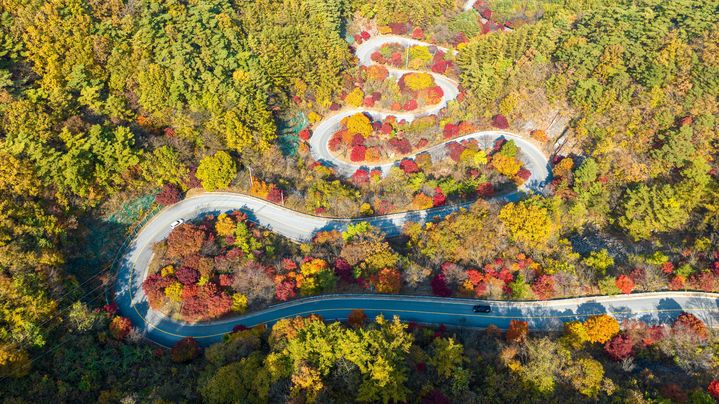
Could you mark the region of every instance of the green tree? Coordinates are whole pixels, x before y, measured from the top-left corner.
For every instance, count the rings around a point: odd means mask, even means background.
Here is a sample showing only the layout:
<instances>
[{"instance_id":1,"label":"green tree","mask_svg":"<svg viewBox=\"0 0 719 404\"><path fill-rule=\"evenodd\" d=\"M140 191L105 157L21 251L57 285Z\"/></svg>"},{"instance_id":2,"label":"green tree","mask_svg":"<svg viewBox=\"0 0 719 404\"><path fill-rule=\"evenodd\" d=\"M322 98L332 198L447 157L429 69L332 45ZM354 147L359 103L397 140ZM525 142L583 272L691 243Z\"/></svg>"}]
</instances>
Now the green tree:
<instances>
[{"instance_id":1,"label":"green tree","mask_svg":"<svg viewBox=\"0 0 719 404\"><path fill-rule=\"evenodd\" d=\"M211 156L205 156L200 163L197 169L196 176L201 182L204 189L208 191L213 191L219 189L227 188L237 174L237 168L234 160L227 152L220 151Z\"/></svg>"},{"instance_id":2,"label":"green tree","mask_svg":"<svg viewBox=\"0 0 719 404\"><path fill-rule=\"evenodd\" d=\"M249 403L263 403L267 401L270 384L270 375L263 365L263 354L256 352L245 358L221 367L198 387L203 397L208 403L234 403L238 402Z\"/></svg>"}]
</instances>

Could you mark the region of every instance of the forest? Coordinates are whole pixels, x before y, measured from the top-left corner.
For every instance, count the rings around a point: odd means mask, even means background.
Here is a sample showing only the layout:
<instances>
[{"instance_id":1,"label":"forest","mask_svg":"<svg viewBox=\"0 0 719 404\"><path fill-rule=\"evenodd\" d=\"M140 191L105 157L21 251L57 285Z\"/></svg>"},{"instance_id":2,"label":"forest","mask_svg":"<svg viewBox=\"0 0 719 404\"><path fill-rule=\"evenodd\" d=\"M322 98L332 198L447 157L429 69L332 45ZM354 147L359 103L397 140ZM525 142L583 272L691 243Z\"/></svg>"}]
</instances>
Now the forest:
<instances>
[{"instance_id":1,"label":"forest","mask_svg":"<svg viewBox=\"0 0 719 404\"><path fill-rule=\"evenodd\" d=\"M343 231L320 231L300 244L270 231L240 209L190 218L153 247L154 255L142 288L151 307L167 316L192 323L235 316L294 299L331 293L380 293L502 300L534 300L661 291L719 291L719 0L479 0L470 4L457 0L0 0L0 373L2 402L133 402L160 401L251 402L617 402L712 402L719 399L719 341L711 326L688 312L663 325L598 316L564 324L564 331L536 332L518 318L507 331L492 327L482 330L422 325L355 312L344 322L325 321L319 316L289 318L268 325L236 330L207 348L188 338L169 348L154 344L117 308L112 296L119 261L139 229L161 209L204 192L221 191L250 195L304 214L325 217L360 218L463 204L464 208L431 223L407 222L395 238L361 220ZM527 191L534 173L524 151L512 140L486 142L470 136L478 131L507 131L522 137L548 156L551 179L542 193ZM364 113L349 113L332 132L326 147L336 161L360 167L348 174L317 158L311 145L321 124L336 114L363 108L383 111L383 118ZM389 41L368 55L371 65L360 63L359 46L384 36L411 39L425 45ZM450 99L443 82L456 83L457 97ZM411 121L401 117L431 111ZM386 172L374 167L395 162Z\"/></svg>"}]
</instances>

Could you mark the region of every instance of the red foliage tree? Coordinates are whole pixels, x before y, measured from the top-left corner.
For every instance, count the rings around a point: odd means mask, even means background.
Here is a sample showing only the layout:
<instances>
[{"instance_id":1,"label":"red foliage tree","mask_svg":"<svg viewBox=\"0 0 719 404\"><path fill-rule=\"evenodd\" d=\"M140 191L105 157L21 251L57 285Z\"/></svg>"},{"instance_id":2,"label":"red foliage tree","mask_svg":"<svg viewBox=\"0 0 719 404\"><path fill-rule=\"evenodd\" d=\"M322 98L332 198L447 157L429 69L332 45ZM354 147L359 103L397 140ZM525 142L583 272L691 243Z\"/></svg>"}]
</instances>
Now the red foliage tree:
<instances>
[{"instance_id":1,"label":"red foliage tree","mask_svg":"<svg viewBox=\"0 0 719 404\"><path fill-rule=\"evenodd\" d=\"M714 273L710 271L703 271L693 275L690 279L691 283L695 289L698 289L707 292L713 292L716 288L716 281Z\"/></svg>"},{"instance_id":2,"label":"red foliage tree","mask_svg":"<svg viewBox=\"0 0 719 404\"><path fill-rule=\"evenodd\" d=\"M683 389L678 384L674 383L670 383L662 386L659 389L661 395L668 399L672 402L679 403L686 403L689 398L687 392Z\"/></svg>"},{"instance_id":3,"label":"red foliage tree","mask_svg":"<svg viewBox=\"0 0 719 404\"><path fill-rule=\"evenodd\" d=\"M296 296L296 285L294 281L286 280L281 282L276 285L275 295L278 300L282 301L286 301Z\"/></svg>"},{"instance_id":4,"label":"red foliage tree","mask_svg":"<svg viewBox=\"0 0 719 404\"><path fill-rule=\"evenodd\" d=\"M330 151L336 152L339 148L339 147L342 143L342 137L339 131L332 136L328 142L328 147Z\"/></svg>"},{"instance_id":5,"label":"red foliage tree","mask_svg":"<svg viewBox=\"0 0 719 404\"><path fill-rule=\"evenodd\" d=\"M178 363L182 363L191 361L199 356L200 350L199 343L194 338L190 337L185 337L176 343L171 350L171 358L173 362Z\"/></svg>"},{"instance_id":6,"label":"red foliage tree","mask_svg":"<svg viewBox=\"0 0 719 404\"><path fill-rule=\"evenodd\" d=\"M499 129L507 129L509 126L507 118L503 115L500 114L496 115L492 118L492 126L493 126Z\"/></svg>"},{"instance_id":7,"label":"red foliage tree","mask_svg":"<svg viewBox=\"0 0 719 404\"><path fill-rule=\"evenodd\" d=\"M459 133L459 127L454 124L448 123L444 126L443 131L443 138L448 139L456 137Z\"/></svg>"},{"instance_id":8,"label":"red foliage tree","mask_svg":"<svg viewBox=\"0 0 719 404\"><path fill-rule=\"evenodd\" d=\"M425 36L423 30L419 27L415 27L412 32L412 37L413 39L417 39L419 40L424 39Z\"/></svg>"},{"instance_id":9,"label":"red foliage tree","mask_svg":"<svg viewBox=\"0 0 719 404\"><path fill-rule=\"evenodd\" d=\"M670 281L668 286L670 290L674 290L673 291L685 289L685 280L683 276L674 276Z\"/></svg>"},{"instance_id":10,"label":"red foliage tree","mask_svg":"<svg viewBox=\"0 0 719 404\"><path fill-rule=\"evenodd\" d=\"M412 148L411 144L408 139L396 137L397 138L389 139L389 143L396 152L402 154L407 154L411 152Z\"/></svg>"},{"instance_id":11,"label":"red foliage tree","mask_svg":"<svg viewBox=\"0 0 719 404\"><path fill-rule=\"evenodd\" d=\"M176 271L175 275L180 283L184 285L196 284L200 277L200 275L198 271L192 268L186 267L182 267Z\"/></svg>"},{"instance_id":12,"label":"red foliage tree","mask_svg":"<svg viewBox=\"0 0 719 404\"><path fill-rule=\"evenodd\" d=\"M672 328L676 332L685 332L690 333L701 340L706 340L708 337L708 332L706 326L701 320L691 313L682 312L675 321Z\"/></svg>"},{"instance_id":13,"label":"red foliage tree","mask_svg":"<svg viewBox=\"0 0 719 404\"><path fill-rule=\"evenodd\" d=\"M180 201L181 197L181 191L176 185L167 183L163 187L160 191L155 197L155 201L159 204L165 206L171 205Z\"/></svg>"},{"instance_id":14,"label":"red foliage tree","mask_svg":"<svg viewBox=\"0 0 719 404\"><path fill-rule=\"evenodd\" d=\"M405 159L400 162L400 169L401 169L407 174L411 174L416 173L420 171L419 167L415 161L411 159Z\"/></svg>"},{"instance_id":15,"label":"red foliage tree","mask_svg":"<svg viewBox=\"0 0 719 404\"><path fill-rule=\"evenodd\" d=\"M435 73L441 74L445 74L446 70L447 70L448 64L446 61L442 60L438 60L433 63L431 67L431 70Z\"/></svg>"},{"instance_id":16,"label":"red foliage tree","mask_svg":"<svg viewBox=\"0 0 719 404\"><path fill-rule=\"evenodd\" d=\"M303 141L307 141L310 139L311 135L309 128L303 128L298 134L299 138L303 140Z\"/></svg>"},{"instance_id":17,"label":"red foliage tree","mask_svg":"<svg viewBox=\"0 0 719 404\"><path fill-rule=\"evenodd\" d=\"M343 281L347 283L353 283L355 280L352 270L352 266L343 258L336 258L334 264L334 271L337 276Z\"/></svg>"},{"instance_id":18,"label":"red foliage tree","mask_svg":"<svg viewBox=\"0 0 719 404\"><path fill-rule=\"evenodd\" d=\"M355 134L352 138L351 145L354 146L364 146L366 138L360 134Z\"/></svg>"},{"instance_id":19,"label":"red foliage tree","mask_svg":"<svg viewBox=\"0 0 719 404\"><path fill-rule=\"evenodd\" d=\"M369 173L366 169L358 168L352 176L351 179L354 184L358 186L361 186L369 183L370 178L369 177Z\"/></svg>"},{"instance_id":20,"label":"red foliage tree","mask_svg":"<svg viewBox=\"0 0 719 404\"><path fill-rule=\"evenodd\" d=\"M389 23L388 25L391 30L392 34L397 35L402 35L407 33L408 29L407 24L405 23Z\"/></svg>"},{"instance_id":21,"label":"red foliage tree","mask_svg":"<svg viewBox=\"0 0 719 404\"><path fill-rule=\"evenodd\" d=\"M267 195L267 200L277 204L282 203L283 199L283 191L279 188L274 185L272 185Z\"/></svg>"},{"instance_id":22,"label":"red foliage tree","mask_svg":"<svg viewBox=\"0 0 719 404\"><path fill-rule=\"evenodd\" d=\"M530 171L524 167L521 167L519 171L517 172L516 177L522 180L523 182L528 180L531 176L531 171Z\"/></svg>"},{"instance_id":23,"label":"red foliage tree","mask_svg":"<svg viewBox=\"0 0 719 404\"><path fill-rule=\"evenodd\" d=\"M446 202L446 196L445 196L440 188L436 188L433 197L433 205L434 207L443 206Z\"/></svg>"},{"instance_id":24,"label":"red foliage tree","mask_svg":"<svg viewBox=\"0 0 719 404\"><path fill-rule=\"evenodd\" d=\"M456 142L450 142L446 144L446 148L449 150L449 154L450 158L456 162L459 162L461 157L462 152L466 149L464 146Z\"/></svg>"},{"instance_id":25,"label":"red foliage tree","mask_svg":"<svg viewBox=\"0 0 719 404\"><path fill-rule=\"evenodd\" d=\"M452 295L452 290L448 287L446 278L443 273L439 273L432 278L431 282L431 287L434 295L444 297L448 297Z\"/></svg>"},{"instance_id":26,"label":"red foliage tree","mask_svg":"<svg viewBox=\"0 0 719 404\"><path fill-rule=\"evenodd\" d=\"M620 275L616 278L615 283L618 289L624 294L630 294L634 290L635 284L631 278L626 275Z\"/></svg>"},{"instance_id":27,"label":"red foliage tree","mask_svg":"<svg viewBox=\"0 0 719 404\"><path fill-rule=\"evenodd\" d=\"M543 274L537 278L534 282L531 287L535 295L541 300L551 299L554 295L555 291L555 283L553 275Z\"/></svg>"},{"instance_id":28,"label":"red foliage tree","mask_svg":"<svg viewBox=\"0 0 719 404\"><path fill-rule=\"evenodd\" d=\"M451 404L452 402L448 397L443 394L441 390L435 388L429 392L426 396L422 398L422 404ZM425 368L424 363L418 363L417 366L418 370L419 370L421 364L422 372Z\"/></svg>"},{"instance_id":29,"label":"red foliage tree","mask_svg":"<svg viewBox=\"0 0 719 404\"><path fill-rule=\"evenodd\" d=\"M444 96L444 92L442 88L439 86L435 86L428 89L428 98L431 99L439 99Z\"/></svg>"},{"instance_id":30,"label":"red foliage tree","mask_svg":"<svg viewBox=\"0 0 719 404\"><path fill-rule=\"evenodd\" d=\"M381 133L387 135L393 132L393 126L389 123L385 122L386 123L383 123L380 129Z\"/></svg>"},{"instance_id":31,"label":"red foliage tree","mask_svg":"<svg viewBox=\"0 0 719 404\"><path fill-rule=\"evenodd\" d=\"M710 383L707 388L708 393L716 400L719 400L719 380L713 379Z\"/></svg>"},{"instance_id":32,"label":"red foliage tree","mask_svg":"<svg viewBox=\"0 0 719 404\"><path fill-rule=\"evenodd\" d=\"M616 361L620 361L627 358L631 356L633 347L632 339L628 336L623 334L617 334L612 339L605 343L604 347L605 351L612 359Z\"/></svg>"},{"instance_id":33,"label":"red foliage tree","mask_svg":"<svg viewBox=\"0 0 719 404\"><path fill-rule=\"evenodd\" d=\"M145 294L147 296L150 307L158 309L163 305L165 297L164 293L164 289L172 283L174 279L167 277L163 277L159 274L151 274L143 282L142 286Z\"/></svg>"},{"instance_id":34,"label":"red foliage tree","mask_svg":"<svg viewBox=\"0 0 719 404\"><path fill-rule=\"evenodd\" d=\"M363 40L367 40L370 39L370 33L367 31L362 31L360 34Z\"/></svg>"},{"instance_id":35,"label":"red foliage tree","mask_svg":"<svg viewBox=\"0 0 719 404\"><path fill-rule=\"evenodd\" d=\"M415 110L418 106L418 104L416 100L412 99L409 99L402 107L402 109L406 111L410 111Z\"/></svg>"},{"instance_id":36,"label":"red foliage tree","mask_svg":"<svg viewBox=\"0 0 719 404\"><path fill-rule=\"evenodd\" d=\"M354 146L351 151L350 158L351 162L360 162L365 160L366 148L365 146L357 145L359 146Z\"/></svg>"},{"instance_id":37,"label":"red foliage tree","mask_svg":"<svg viewBox=\"0 0 719 404\"><path fill-rule=\"evenodd\" d=\"M482 197L488 197L493 195L494 193L494 187L492 183L490 182L486 182L481 184L480 184L477 189L477 194Z\"/></svg>"}]
</instances>

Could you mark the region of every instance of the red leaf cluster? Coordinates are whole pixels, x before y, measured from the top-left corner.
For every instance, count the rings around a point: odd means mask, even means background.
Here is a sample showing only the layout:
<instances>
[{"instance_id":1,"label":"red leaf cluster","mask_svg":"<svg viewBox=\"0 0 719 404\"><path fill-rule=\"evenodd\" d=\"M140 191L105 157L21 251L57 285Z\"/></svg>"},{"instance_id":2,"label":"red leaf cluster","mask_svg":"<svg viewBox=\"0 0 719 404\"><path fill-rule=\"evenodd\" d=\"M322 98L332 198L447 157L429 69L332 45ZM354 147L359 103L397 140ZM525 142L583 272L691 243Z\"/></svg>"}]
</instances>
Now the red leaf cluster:
<instances>
[{"instance_id":1,"label":"red leaf cluster","mask_svg":"<svg viewBox=\"0 0 719 404\"><path fill-rule=\"evenodd\" d=\"M499 129L505 129L509 128L509 124L507 119L504 115L498 114L492 118L492 126L493 126Z\"/></svg>"},{"instance_id":2,"label":"red leaf cluster","mask_svg":"<svg viewBox=\"0 0 719 404\"><path fill-rule=\"evenodd\" d=\"M420 171L419 167L415 161L411 159L405 159L400 162L400 169L401 169L407 174L411 174L416 173Z\"/></svg>"},{"instance_id":3,"label":"red leaf cluster","mask_svg":"<svg viewBox=\"0 0 719 404\"><path fill-rule=\"evenodd\" d=\"M353 162L360 162L365 160L366 148L365 146L361 145L357 145L352 148L350 156L350 160Z\"/></svg>"},{"instance_id":4,"label":"red leaf cluster","mask_svg":"<svg viewBox=\"0 0 719 404\"><path fill-rule=\"evenodd\" d=\"M617 334L612 339L605 343L604 347L605 351L612 359L616 361L620 361L629 357L632 355L633 345L631 338L626 335L622 334Z\"/></svg>"}]
</instances>

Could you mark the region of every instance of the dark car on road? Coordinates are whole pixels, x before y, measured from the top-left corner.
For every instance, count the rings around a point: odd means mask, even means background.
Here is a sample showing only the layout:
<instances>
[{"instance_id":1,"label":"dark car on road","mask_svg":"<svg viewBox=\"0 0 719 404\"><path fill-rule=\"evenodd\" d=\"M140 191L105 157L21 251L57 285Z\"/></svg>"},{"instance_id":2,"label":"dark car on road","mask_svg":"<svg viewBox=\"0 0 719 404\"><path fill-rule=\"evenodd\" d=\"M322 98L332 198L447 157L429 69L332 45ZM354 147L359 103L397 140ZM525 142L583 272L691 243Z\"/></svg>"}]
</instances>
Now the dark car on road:
<instances>
[{"instance_id":1,"label":"dark car on road","mask_svg":"<svg viewBox=\"0 0 719 404\"><path fill-rule=\"evenodd\" d=\"M490 313L491 311L491 307L487 305L477 305L473 306L473 311L476 313Z\"/></svg>"}]
</instances>

